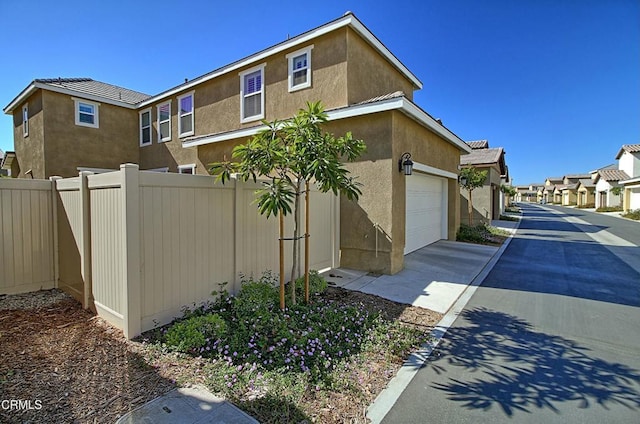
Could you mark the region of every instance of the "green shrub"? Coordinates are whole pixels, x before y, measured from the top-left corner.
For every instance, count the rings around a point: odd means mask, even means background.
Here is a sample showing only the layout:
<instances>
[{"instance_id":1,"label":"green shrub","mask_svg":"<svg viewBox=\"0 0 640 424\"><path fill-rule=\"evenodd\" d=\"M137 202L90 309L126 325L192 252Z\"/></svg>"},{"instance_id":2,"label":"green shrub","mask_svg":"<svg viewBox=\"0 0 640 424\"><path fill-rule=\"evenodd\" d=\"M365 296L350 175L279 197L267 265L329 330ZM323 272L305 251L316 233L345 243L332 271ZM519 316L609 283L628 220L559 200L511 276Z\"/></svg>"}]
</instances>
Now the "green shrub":
<instances>
[{"instance_id":1,"label":"green shrub","mask_svg":"<svg viewBox=\"0 0 640 424\"><path fill-rule=\"evenodd\" d=\"M507 215L500 215L500 218L498 219L505 221L510 221L515 222L519 221L519 219L515 217Z\"/></svg>"},{"instance_id":2,"label":"green shrub","mask_svg":"<svg viewBox=\"0 0 640 424\"><path fill-rule=\"evenodd\" d=\"M601 207L596 209L596 212L622 212L622 206L609 206L605 207Z\"/></svg>"},{"instance_id":3,"label":"green shrub","mask_svg":"<svg viewBox=\"0 0 640 424\"><path fill-rule=\"evenodd\" d=\"M197 315L175 323L167 331L165 335L165 341L168 345L173 347L182 352L193 352L207 345L209 341L217 339L225 333L226 327L225 321L218 314L209 314L207 315Z\"/></svg>"},{"instance_id":4,"label":"green shrub","mask_svg":"<svg viewBox=\"0 0 640 424\"><path fill-rule=\"evenodd\" d=\"M278 279L273 275L271 271L265 271L258 281L247 280L241 275L241 289L234 299L233 306L236 313L241 315L248 314L264 314L270 311L277 305L279 305L279 294Z\"/></svg>"},{"instance_id":5,"label":"green shrub","mask_svg":"<svg viewBox=\"0 0 640 424\"><path fill-rule=\"evenodd\" d=\"M327 289L328 285L326 281L323 277L319 275L317 271L311 270L309 274L309 290L310 296L318 295L323 293ZM296 279L296 299L304 299L304 275Z\"/></svg>"},{"instance_id":6,"label":"green shrub","mask_svg":"<svg viewBox=\"0 0 640 424\"><path fill-rule=\"evenodd\" d=\"M627 213L622 214L623 217L630 219L636 220L640 220L640 209L636 209L636 210L625 212Z\"/></svg>"},{"instance_id":7,"label":"green shrub","mask_svg":"<svg viewBox=\"0 0 640 424\"><path fill-rule=\"evenodd\" d=\"M577 208L584 209L591 209L595 208L595 203L593 202L589 203L588 203L581 205L577 206Z\"/></svg>"},{"instance_id":8,"label":"green shrub","mask_svg":"<svg viewBox=\"0 0 640 424\"><path fill-rule=\"evenodd\" d=\"M456 240L459 241L477 243L481 243L485 242L488 232L485 224L480 224L476 226L472 227L465 224L462 224L459 229L456 236Z\"/></svg>"}]
</instances>

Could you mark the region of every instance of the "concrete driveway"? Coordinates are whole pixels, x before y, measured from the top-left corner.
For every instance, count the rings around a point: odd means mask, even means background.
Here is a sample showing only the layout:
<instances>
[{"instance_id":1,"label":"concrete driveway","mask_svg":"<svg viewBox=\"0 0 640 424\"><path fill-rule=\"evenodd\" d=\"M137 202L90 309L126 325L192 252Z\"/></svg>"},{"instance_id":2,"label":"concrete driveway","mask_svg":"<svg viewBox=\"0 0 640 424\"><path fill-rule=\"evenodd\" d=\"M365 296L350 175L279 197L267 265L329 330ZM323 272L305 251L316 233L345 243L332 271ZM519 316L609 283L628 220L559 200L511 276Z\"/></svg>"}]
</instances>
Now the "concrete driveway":
<instances>
[{"instance_id":1,"label":"concrete driveway","mask_svg":"<svg viewBox=\"0 0 640 424\"><path fill-rule=\"evenodd\" d=\"M497 247L441 240L405 256L405 269L394 275L372 275L364 272L341 268L324 273L323 275L331 285L375 295L398 302L425 308L445 314L457 299L497 252Z\"/></svg>"}]
</instances>

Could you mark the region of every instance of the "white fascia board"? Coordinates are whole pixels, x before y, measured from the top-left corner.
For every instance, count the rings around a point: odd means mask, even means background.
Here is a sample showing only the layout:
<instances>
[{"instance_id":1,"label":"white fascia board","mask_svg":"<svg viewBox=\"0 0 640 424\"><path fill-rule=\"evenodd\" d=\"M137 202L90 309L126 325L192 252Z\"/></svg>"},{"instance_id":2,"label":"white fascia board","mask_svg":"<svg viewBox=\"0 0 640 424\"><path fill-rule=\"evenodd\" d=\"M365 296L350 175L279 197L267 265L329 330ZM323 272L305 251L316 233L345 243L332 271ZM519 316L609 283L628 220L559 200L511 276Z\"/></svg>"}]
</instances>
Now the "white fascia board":
<instances>
[{"instance_id":1,"label":"white fascia board","mask_svg":"<svg viewBox=\"0 0 640 424\"><path fill-rule=\"evenodd\" d=\"M636 177L635 177L625 180L621 180L620 179L619 184L623 185L637 183L635 182L640 182L640 176ZM629 187L632 188L636 188L634 187Z\"/></svg>"},{"instance_id":2,"label":"white fascia board","mask_svg":"<svg viewBox=\"0 0 640 424\"><path fill-rule=\"evenodd\" d=\"M7 114L11 114L18 105L22 103L38 89L46 90L84 99L113 105L130 109L136 109L138 106L127 103L114 100L100 96L89 94L79 91L73 90L38 82L33 82L5 108L2 110Z\"/></svg>"},{"instance_id":3,"label":"white fascia board","mask_svg":"<svg viewBox=\"0 0 640 424\"><path fill-rule=\"evenodd\" d=\"M218 77L227 73L235 71L247 66L255 62L262 61L271 56L296 46L302 45L342 27L350 26L362 36L369 43L377 49L381 54L407 77L419 89L423 88L420 80L407 68L353 15L350 14L346 16L312 30L241 60L221 68L208 74L198 77L187 83L179 86L139 103L137 107L142 108L165 98L173 96L180 92L190 89L202 83Z\"/></svg>"},{"instance_id":4,"label":"white fascia board","mask_svg":"<svg viewBox=\"0 0 640 424\"><path fill-rule=\"evenodd\" d=\"M413 170L424 173L433 175L457 180L458 176L457 174L444 170L423 164L422 163L414 162L413 166Z\"/></svg>"},{"instance_id":5,"label":"white fascia board","mask_svg":"<svg viewBox=\"0 0 640 424\"><path fill-rule=\"evenodd\" d=\"M327 111L328 121L332 121L393 110L399 110L440 136L461 150L467 153L471 153L471 148L454 134L432 118L418 107L404 98L395 98L378 102L351 106L329 111ZM250 137L267 128L266 124L254 127L248 128L202 137L195 140L183 142L182 146L186 148L198 146L240 138Z\"/></svg>"}]
</instances>

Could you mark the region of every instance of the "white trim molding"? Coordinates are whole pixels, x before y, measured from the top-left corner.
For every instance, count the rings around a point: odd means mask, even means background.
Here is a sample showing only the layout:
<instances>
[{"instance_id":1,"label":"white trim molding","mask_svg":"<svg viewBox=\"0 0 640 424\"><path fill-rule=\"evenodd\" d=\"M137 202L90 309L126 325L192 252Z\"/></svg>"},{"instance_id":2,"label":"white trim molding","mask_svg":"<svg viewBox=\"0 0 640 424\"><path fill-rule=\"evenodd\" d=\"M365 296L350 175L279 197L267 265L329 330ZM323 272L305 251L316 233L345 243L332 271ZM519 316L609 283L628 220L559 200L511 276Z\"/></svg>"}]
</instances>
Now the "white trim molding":
<instances>
[{"instance_id":1,"label":"white trim molding","mask_svg":"<svg viewBox=\"0 0 640 424\"><path fill-rule=\"evenodd\" d=\"M139 143L140 147L148 146L152 144L152 110L149 106L149 108L139 111ZM148 113L148 121L147 125L143 125L143 115ZM144 130L147 129L148 131L148 135L149 139L146 143L144 140Z\"/></svg>"},{"instance_id":2,"label":"white trim molding","mask_svg":"<svg viewBox=\"0 0 640 424\"><path fill-rule=\"evenodd\" d=\"M196 165L197 164L193 163L191 164L179 165L178 168L178 173L181 174L186 174L195 175L196 173L195 168L196 170ZM189 172L183 172L185 171L191 171Z\"/></svg>"},{"instance_id":3,"label":"white trim molding","mask_svg":"<svg viewBox=\"0 0 640 424\"><path fill-rule=\"evenodd\" d=\"M171 141L172 137L172 127L171 123L172 119L171 108L172 101L168 99L168 101L161 103L156 106L157 122L157 137L158 143L161 143ZM168 116L166 120L162 120L161 111L162 107L168 107ZM162 130L162 124L167 124L168 128L167 135L163 137Z\"/></svg>"},{"instance_id":4,"label":"white trim molding","mask_svg":"<svg viewBox=\"0 0 640 424\"><path fill-rule=\"evenodd\" d=\"M241 123L247 123L264 119L265 113L265 74L264 70L266 66L266 62L250 68L239 73L240 81L240 117ZM259 96L260 96L260 113L253 115L245 116L245 100L250 97ZM260 86L259 90L246 94L247 88L245 85L245 80L248 75L259 72L260 74Z\"/></svg>"},{"instance_id":5,"label":"white trim molding","mask_svg":"<svg viewBox=\"0 0 640 424\"><path fill-rule=\"evenodd\" d=\"M473 150L462 140L452 132L410 101L403 97L400 97L371 103L355 105L327 111L329 121L337 120L394 110L400 111L417 122L424 127L437 134L464 153L469 153ZM199 137L191 140L185 140L182 147L192 147L230 140L240 138L250 137L267 128L265 125L259 125L254 127Z\"/></svg>"},{"instance_id":6,"label":"white trim molding","mask_svg":"<svg viewBox=\"0 0 640 424\"><path fill-rule=\"evenodd\" d=\"M177 97L177 108L178 130L178 134L179 138L187 137L195 134L195 118L194 120L195 112L195 102L194 89ZM191 96L191 112L183 114L185 117L191 115L191 129L188 131L183 131L182 126L182 119L183 115L181 111L181 100Z\"/></svg>"},{"instance_id":7,"label":"white trim molding","mask_svg":"<svg viewBox=\"0 0 640 424\"><path fill-rule=\"evenodd\" d=\"M309 46L286 55L288 66L288 91L292 92L311 87L312 83L312 69L311 52L315 45L311 44ZM294 79L295 73L306 71L306 78L304 82L294 86ZM303 55L305 55L306 66L299 69L294 69L295 64L294 59Z\"/></svg>"},{"instance_id":8,"label":"white trim molding","mask_svg":"<svg viewBox=\"0 0 640 424\"><path fill-rule=\"evenodd\" d=\"M71 98L74 102L74 106L75 124L79 126L83 126L93 128L99 128L99 109L100 103L95 102L80 98L72 97ZM80 119L81 114L91 116L93 117L93 122L84 122ZM84 111L80 111L80 105L92 106L92 112Z\"/></svg>"}]
</instances>

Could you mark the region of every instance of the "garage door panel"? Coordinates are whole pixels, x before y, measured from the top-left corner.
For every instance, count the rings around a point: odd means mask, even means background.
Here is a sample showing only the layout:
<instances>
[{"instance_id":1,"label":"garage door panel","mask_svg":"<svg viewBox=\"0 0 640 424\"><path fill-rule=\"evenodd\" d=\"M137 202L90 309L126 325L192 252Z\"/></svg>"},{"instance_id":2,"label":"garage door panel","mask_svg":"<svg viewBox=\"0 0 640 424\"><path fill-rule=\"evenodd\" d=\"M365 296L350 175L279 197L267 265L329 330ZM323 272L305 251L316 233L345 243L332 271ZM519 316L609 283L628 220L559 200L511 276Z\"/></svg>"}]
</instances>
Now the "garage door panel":
<instances>
[{"instance_id":1,"label":"garage door panel","mask_svg":"<svg viewBox=\"0 0 640 424\"><path fill-rule=\"evenodd\" d=\"M404 253L406 254L432 243L442 238L443 219L446 219L443 210L447 206L443 204L444 198L443 188L445 180L441 178L417 173L406 178L406 214L405 237L405 248Z\"/></svg>"}]
</instances>

